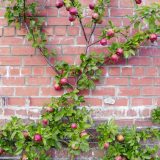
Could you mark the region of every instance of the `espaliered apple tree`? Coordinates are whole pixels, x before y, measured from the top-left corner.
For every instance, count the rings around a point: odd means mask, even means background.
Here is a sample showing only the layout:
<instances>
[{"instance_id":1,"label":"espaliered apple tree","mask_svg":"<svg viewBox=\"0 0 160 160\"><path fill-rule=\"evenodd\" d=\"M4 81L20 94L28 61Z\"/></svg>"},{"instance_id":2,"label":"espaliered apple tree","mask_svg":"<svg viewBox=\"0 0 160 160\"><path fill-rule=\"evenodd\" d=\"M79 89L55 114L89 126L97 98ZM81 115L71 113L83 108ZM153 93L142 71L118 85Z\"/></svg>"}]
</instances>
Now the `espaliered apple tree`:
<instances>
[{"instance_id":1,"label":"espaliered apple tree","mask_svg":"<svg viewBox=\"0 0 160 160\"><path fill-rule=\"evenodd\" d=\"M8 24L14 24L18 28L16 29L23 28L27 30L26 38L31 41L33 47L39 49L40 52L52 69L56 71L55 83L54 88L58 91L62 89L70 88L71 91L57 98L52 98L50 103L43 108L41 118L38 123L34 123L30 122L26 124L19 119L15 117L0 130L0 155L7 154L18 155L22 155L22 160L46 160L51 159L47 151L52 148L59 149L63 147L67 147L72 159L74 159L74 156L89 150L89 138L92 136L88 130L92 125L92 119L89 112L85 107L81 107L85 102L84 98L79 91L86 89L95 89L95 80L99 80L101 76L101 67L104 65L116 63L125 58L127 59L135 55L140 45L146 41L153 43L157 40L157 36L160 31L160 15L160 4L154 4L150 6L145 6L137 8L135 16L128 17L130 20L130 25L122 27L116 27L110 20L102 31L99 39L93 42L91 40L97 25L103 24L103 19L105 15L106 6L109 7L110 0L98 0L95 2L91 2L88 7L92 10L91 21L87 26L91 28L91 32L89 36L87 36L83 22L83 8L81 4L78 0L56 0L56 6L58 9L65 7L69 14L68 20L73 23L76 19L79 21L86 43L86 49L84 53L80 55L81 63L78 65L70 65L65 62L58 62L54 64L50 64L50 57L55 55L55 51L51 51L46 47L47 37L43 28L45 22L45 18L39 17L38 14L46 5L46 0L40 8L36 2L27 3L27 0L6 0L8 3L5 16L8 20ZM107 151L104 160L117 160L138 159L145 160L149 159L158 160L156 154L157 148L143 147L140 142L147 139L154 137L160 138L159 131L155 129L149 129L141 131L137 131L135 128L131 129L127 128L123 129L119 129L111 120L107 123L102 124L97 127L97 131L99 134L99 146ZM93 52L94 53L89 52L89 48L96 44L106 46L106 52L101 54ZM117 38L121 37L122 41L112 43L111 45L107 45L112 38ZM128 34L131 27L135 28L136 33L133 35ZM69 80L70 76L75 79L75 83L71 84ZM132 1L137 5L143 2L140 0ZM143 29L145 25L147 28Z\"/></svg>"}]
</instances>

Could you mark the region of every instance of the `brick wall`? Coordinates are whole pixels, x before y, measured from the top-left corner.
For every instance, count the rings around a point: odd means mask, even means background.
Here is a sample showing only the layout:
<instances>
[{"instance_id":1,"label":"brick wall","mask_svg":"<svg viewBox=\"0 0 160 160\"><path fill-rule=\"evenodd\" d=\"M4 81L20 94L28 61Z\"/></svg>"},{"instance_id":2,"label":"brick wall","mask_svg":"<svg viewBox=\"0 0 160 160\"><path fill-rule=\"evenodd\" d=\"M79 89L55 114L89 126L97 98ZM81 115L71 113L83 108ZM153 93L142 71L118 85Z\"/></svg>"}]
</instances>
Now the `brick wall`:
<instances>
[{"instance_id":1,"label":"brick wall","mask_svg":"<svg viewBox=\"0 0 160 160\"><path fill-rule=\"evenodd\" d=\"M152 125L149 118L151 111L155 106L160 105L160 41L159 41L153 45L149 43L147 46L142 46L136 57L129 59L128 63L122 62L117 65L103 66L103 75L96 88L94 91L84 91L87 102L89 102L93 111L93 117L98 121L107 119L113 117L117 119L119 124L136 124L139 126L148 126ZM39 54L38 50L33 49L28 41L24 37L26 31L24 29L16 30L14 26L8 27L5 19L3 16L5 12L5 4L0 0L0 118L2 123L14 115L24 118L30 118L35 120L39 117L41 107L45 103L49 102L50 96L60 96L64 91L56 92L53 87L55 72L48 66L44 58ZM47 0L48 7L40 14L46 16L46 25L45 29L48 35L48 41L47 46L50 48L57 48L57 59L53 58L51 61L63 60L71 64L79 62L79 55L85 50L85 44L83 35L77 20L74 24L69 23L66 10L63 8L59 10L55 7L55 0ZM111 5L108 11L103 25L99 25L92 40L96 39L107 20L112 20L117 26L128 25L128 20L123 15L133 15L133 3L129 0L111 0ZM106 49L98 44L91 48L90 51L95 51L100 52ZM160 0L143 0L144 5L153 2L160 2ZM85 22L89 22L89 9L85 9L86 16ZM81 0L86 7L91 0ZM90 29L86 29L88 35L90 33ZM115 104L108 104L108 101L111 101Z\"/></svg>"}]
</instances>

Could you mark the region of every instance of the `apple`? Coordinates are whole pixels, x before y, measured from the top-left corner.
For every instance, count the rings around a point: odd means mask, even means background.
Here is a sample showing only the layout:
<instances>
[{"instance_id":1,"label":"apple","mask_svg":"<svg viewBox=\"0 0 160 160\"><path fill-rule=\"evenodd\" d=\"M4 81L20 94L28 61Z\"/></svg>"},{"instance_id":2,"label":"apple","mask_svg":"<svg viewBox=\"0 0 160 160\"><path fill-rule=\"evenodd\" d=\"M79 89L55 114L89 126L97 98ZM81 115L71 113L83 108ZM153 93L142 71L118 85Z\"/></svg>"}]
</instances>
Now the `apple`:
<instances>
[{"instance_id":1,"label":"apple","mask_svg":"<svg viewBox=\"0 0 160 160\"><path fill-rule=\"evenodd\" d=\"M109 148L109 143L107 142L105 143L104 144L104 148L107 149Z\"/></svg>"},{"instance_id":2,"label":"apple","mask_svg":"<svg viewBox=\"0 0 160 160\"><path fill-rule=\"evenodd\" d=\"M69 11L71 7L70 6L66 6L66 10Z\"/></svg>"},{"instance_id":3,"label":"apple","mask_svg":"<svg viewBox=\"0 0 160 160\"><path fill-rule=\"evenodd\" d=\"M118 48L116 52L117 55L119 56L123 55L124 52L122 48Z\"/></svg>"},{"instance_id":4,"label":"apple","mask_svg":"<svg viewBox=\"0 0 160 160\"><path fill-rule=\"evenodd\" d=\"M117 61L118 63L119 58L120 57L116 54L114 54L111 56L111 60L116 63Z\"/></svg>"},{"instance_id":5,"label":"apple","mask_svg":"<svg viewBox=\"0 0 160 160\"><path fill-rule=\"evenodd\" d=\"M153 33L154 34L150 34L149 38L152 43L157 40L157 35Z\"/></svg>"},{"instance_id":6,"label":"apple","mask_svg":"<svg viewBox=\"0 0 160 160\"><path fill-rule=\"evenodd\" d=\"M66 85L68 82L67 78L62 78L60 81L61 86L62 85Z\"/></svg>"},{"instance_id":7,"label":"apple","mask_svg":"<svg viewBox=\"0 0 160 160\"><path fill-rule=\"evenodd\" d=\"M76 20L76 17L71 15L69 17L69 21L72 22Z\"/></svg>"},{"instance_id":8,"label":"apple","mask_svg":"<svg viewBox=\"0 0 160 160\"><path fill-rule=\"evenodd\" d=\"M121 156L117 156L116 155L115 160L122 160L122 157Z\"/></svg>"},{"instance_id":9,"label":"apple","mask_svg":"<svg viewBox=\"0 0 160 160\"><path fill-rule=\"evenodd\" d=\"M88 134L85 130L80 133L80 137L82 137L88 135Z\"/></svg>"},{"instance_id":10,"label":"apple","mask_svg":"<svg viewBox=\"0 0 160 160\"><path fill-rule=\"evenodd\" d=\"M2 155L5 151L3 148L0 148L0 155Z\"/></svg>"},{"instance_id":11,"label":"apple","mask_svg":"<svg viewBox=\"0 0 160 160\"><path fill-rule=\"evenodd\" d=\"M103 46L107 45L107 41L104 37L102 40L101 38L100 44Z\"/></svg>"},{"instance_id":12,"label":"apple","mask_svg":"<svg viewBox=\"0 0 160 160\"><path fill-rule=\"evenodd\" d=\"M93 2L89 4L89 7L92 11L95 7L95 3Z\"/></svg>"},{"instance_id":13,"label":"apple","mask_svg":"<svg viewBox=\"0 0 160 160\"><path fill-rule=\"evenodd\" d=\"M26 140L29 136L29 135L28 131L22 131L24 138L26 138Z\"/></svg>"},{"instance_id":14,"label":"apple","mask_svg":"<svg viewBox=\"0 0 160 160\"><path fill-rule=\"evenodd\" d=\"M98 24L102 24L103 22L102 18L101 20L100 18L97 22Z\"/></svg>"},{"instance_id":15,"label":"apple","mask_svg":"<svg viewBox=\"0 0 160 160\"><path fill-rule=\"evenodd\" d=\"M72 144L71 147L73 150L78 150L80 148L74 144Z\"/></svg>"},{"instance_id":16,"label":"apple","mask_svg":"<svg viewBox=\"0 0 160 160\"><path fill-rule=\"evenodd\" d=\"M120 134L121 135L117 135L117 139L119 142L123 142L124 140L124 136Z\"/></svg>"},{"instance_id":17,"label":"apple","mask_svg":"<svg viewBox=\"0 0 160 160\"><path fill-rule=\"evenodd\" d=\"M76 123L72 123L71 126L72 129L76 129L77 128L77 124Z\"/></svg>"},{"instance_id":18,"label":"apple","mask_svg":"<svg viewBox=\"0 0 160 160\"><path fill-rule=\"evenodd\" d=\"M57 0L56 3L56 7L59 8L63 7L64 3L63 0Z\"/></svg>"},{"instance_id":19,"label":"apple","mask_svg":"<svg viewBox=\"0 0 160 160\"><path fill-rule=\"evenodd\" d=\"M42 142L42 136L39 134L35 134L33 139L34 139L35 142Z\"/></svg>"},{"instance_id":20,"label":"apple","mask_svg":"<svg viewBox=\"0 0 160 160\"><path fill-rule=\"evenodd\" d=\"M54 108L48 106L48 107L45 108L47 112L52 113L54 110Z\"/></svg>"},{"instance_id":21,"label":"apple","mask_svg":"<svg viewBox=\"0 0 160 160\"><path fill-rule=\"evenodd\" d=\"M28 159L27 155L23 154L21 160L28 160Z\"/></svg>"},{"instance_id":22,"label":"apple","mask_svg":"<svg viewBox=\"0 0 160 160\"><path fill-rule=\"evenodd\" d=\"M107 34L107 36L111 37L115 36L113 35L115 34L113 29L108 29Z\"/></svg>"},{"instance_id":23,"label":"apple","mask_svg":"<svg viewBox=\"0 0 160 160\"><path fill-rule=\"evenodd\" d=\"M97 20L99 19L99 14L97 13L93 13L92 15L92 19Z\"/></svg>"},{"instance_id":24,"label":"apple","mask_svg":"<svg viewBox=\"0 0 160 160\"><path fill-rule=\"evenodd\" d=\"M69 13L72 15L77 15L78 13L78 12L77 8L73 7L72 6L69 10Z\"/></svg>"},{"instance_id":25,"label":"apple","mask_svg":"<svg viewBox=\"0 0 160 160\"><path fill-rule=\"evenodd\" d=\"M43 119L42 122L43 125L46 126L50 123L49 122L47 119Z\"/></svg>"},{"instance_id":26,"label":"apple","mask_svg":"<svg viewBox=\"0 0 160 160\"><path fill-rule=\"evenodd\" d=\"M54 86L55 90L58 90L56 91L61 90L61 86L59 84L55 84Z\"/></svg>"},{"instance_id":27,"label":"apple","mask_svg":"<svg viewBox=\"0 0 160 160\"><path fill-rule=\"evenodd\" d=\"M136 4L141 4L142 2L142 0L135 0Z\"/></svg>"}]
</instances>

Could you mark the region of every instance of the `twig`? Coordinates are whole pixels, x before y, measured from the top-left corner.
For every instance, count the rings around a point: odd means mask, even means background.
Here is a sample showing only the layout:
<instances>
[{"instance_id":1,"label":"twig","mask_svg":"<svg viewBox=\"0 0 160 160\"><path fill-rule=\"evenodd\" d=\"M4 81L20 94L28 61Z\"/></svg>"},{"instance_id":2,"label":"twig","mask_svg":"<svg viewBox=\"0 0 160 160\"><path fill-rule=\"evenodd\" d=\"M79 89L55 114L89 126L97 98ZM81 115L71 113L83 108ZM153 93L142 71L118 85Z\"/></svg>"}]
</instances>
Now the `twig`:
<instances>
[{"instance_id":1,"label":"twig","mask_svg":"<svg viewBox=\"0 0 160 160\"><path fill-rule=\"evenodd\" d=\"M49 59L45 56L44 56L42 48L38 47L38 49L39 49L41 54L45 59L46 61L53 70L58 74L60 74L60 72L56 69L54 65L51 64ZM24 22L24 24L26 28L28 33L31 33L34 41L35 41L34 35L30 32L29 28L26 22Z\"/></svg>"},{"instance_id":2,"label":"twig","mask_svg":"<svg viewBox=\"0 0 160 160\"><path fill-rule=\"evenodd\" d=\"M88 42L87 36L81 19L78 14L78 20L79 18L80 25L82 29L86 42Z\"/></svg>"},{"instance_id":3,"label":"twig","mask_svg":"<svg viewBox=\"0 0 160 160\"><path fill-rule=\"evenodd\" d=\"M89 38L88 40L88 44L89 44L92 36L94 32L96 27L96 23L94 23L94 25Z\"/></svg>"}]
</instances>

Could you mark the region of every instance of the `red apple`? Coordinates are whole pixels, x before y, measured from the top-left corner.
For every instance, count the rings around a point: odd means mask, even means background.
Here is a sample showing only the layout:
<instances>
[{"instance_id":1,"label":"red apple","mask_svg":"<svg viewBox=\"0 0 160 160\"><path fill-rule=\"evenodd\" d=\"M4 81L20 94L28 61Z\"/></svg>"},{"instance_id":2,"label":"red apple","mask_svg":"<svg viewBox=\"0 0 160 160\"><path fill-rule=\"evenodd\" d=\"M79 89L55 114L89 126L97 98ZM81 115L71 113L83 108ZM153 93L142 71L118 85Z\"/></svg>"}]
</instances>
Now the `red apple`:
<instances>
[{"instance_id":1,"label":"red apple","mask_svg":"<svg viewBox=\"0 0 160 160\"><path fill-rule=\"evenodd\" d=\"M107 34L107 36L112 37L114 36L114 30L112 29L108 29Z\"/></svg>"},{"instance_id":2,"label":"red apple","mask_svg":"<svg viewBox=\"0 0 160 160\"><path fill-rule=\"evenodd\" d=\"M107 142L105 143L104 144L104 148L107 149L109 148L109 143Z\"/></svg>"},{"instance_id":3,"label":"red apple","mask_svg":"<svg viewBox=\"0 0 160 160\"><path fill-rule=\"evenodd\" d=\"M117 61L118 63L119 58L120 57L116 54L114 54L111 56L111 60L116 63Z\"/></svg>"},{"instance_id":4,"label":"red apple","mask_svg":"<svg viewBox=\"0 0 160 160\"><path fill-rule=\"evenodd\" d=\"M99 18L99 14L98 13L94 13L93 12L92 17L94 20L98 20Z\"/></svg>"},{"instance_id":5,"label":"red apple","mask_svg":"<svg viewBox=\"0 0 160 160\"><path fill-rule=\"evenodd\" d=\"M43 125L46 126L50 123L49 122L47 119L43 119L42 122Z\"/></svg>"},{"instance_id":6,"label":"red apple","mask_svg":"<svg viewBox=\"0 0 160 160\"><path fill-rule=\"evenodd\" d=\"M95 3L93 2L89 4L89 7L92 11L95 7Z\"/></svg>"},{"instance_id":7,"label":"red apple","mask_svg":"<svg viewBox=\"0 0 160 160\"><path fill-rule=\"evenodd\" d=\"M107 45L107 41L104 37L102 40L101 38L100 44L103 46Z\"/></svg>"},{"instance_id":8,"label":"red apple","mask_svg":"<svg viewBox=\"0 0 160 160\"><path fill-rule=\"evenodd\" d=\"M33 139L34 139L35 142L42 142L42 136L39 134L35 134Z\"/></svg>"},{"instance_id":9,"label":"red apple","mask_svg":"<svg viewBox=\"0 0 160 160\"><path fill-rule=\"evenodd\" d=\"M0 148L0 155L1 155L5 152L3 148Z\"/></svg>"},{"instance_id":10,"label":"red apple","mask_svg":"<svg viewBox=\"0 0 160 160\"><path fill-rule=\"evenodd\" d=\"M57 0L56 3L56 7L59 8L63 7L64 3L63 0Z\"/></svg>"},{"instance_id":11,"label":"red apple","mask_svg":"<svg viewBox=\"0 0 160 160\"><path fill-rule=\"evenodd\" d=\"M61 86L62 85L66 85L68 82L67 78L62 78L60 81Z\"/></svg>"},{"instance_id":12,"label":"red apple","mask_svg":"<svg viewBox=\"0 0 160 160\"><path fill-rule=\"evenodd\" d=\"M85 130L80 133L80 137L82 137L88 135L88 134Z\"/></svg>"},{"instance_id":13,"label":"red apple","mask_svg":"<svg viewBox=\"0 0 160 160\"><path fill-rule=\"evenodd\" d=\"M101 20L100 18L97 22L98 24L102 24L103 22L102 18Z\"/></svg>"},{"instance_id":14,"label":"red apple","mask_svg":"<svg viewBox=\"0 0 160 160\"><path fill-rule=\"evenodd\" d=\"M153 33L154 34L150 34L149 38L152 43L157 40L157 35Z\"/></svg>"},{"instance_id":15,"label":"red apple","mask_svg":"<svg viewBox=\"0 0 160 160\"><path fill-rule=\"evenodd\" d=\"M76 123L72 123L71 126L72 129L76 129L77 128L77 124Z\"/></svg>"},{"instance_id":16,"label":"red apple","mask_svg":"<svg viewBox=\"0 0 160 160\"><path fill-rule=\"evenodd\" d=\"M124 52L122 48L118 48L116 52L117 55L119 56L123 55Z\"/></svg>"},{"instance_id":17,"label":"red apple","mask_svg":"<svg viewBox=\"0 0 160 160\"><path fill-rule=\"evenodd\" d=\"M116 155L115 160L122 160L122 157L121 156L117 156Z\"/></svg>"},{"instance_id":18,"label":"red apple","mask_svg":"<svg viewBox=\"0 0 160 160\"><path fill-rule=\"evenodd\" d=\"M76 16L69 15L71 16L69 16L69 21L72 22L76 20Z\"/></svg>"},{"instance_id":19,"label":"red apple","mask_svg":"<svg viewBox=\"0 0 160 160\"><path fill-rule=\"evenodd\" d=\"M55 90L61 90L61 86L59 84L55 84L54 86Z\"/></svg>"},{"instance_id":20,"label":"red apple","mask_svg":"<svg viewBox=\"0 0 160 160\"><path fill-rule=\"evenodd\" d=\"M142 2L142 0L135 0L136 4L141 4Z\"/></svg>"},{"instance_id":21,"label":"red apple","mask_svg":"<svg viewBox=\"0 0 160 160\"><path fill-rule=\"evenodd\" d=\"M55 109L51 107L47 107L45 108L47 112L52 113L54 110Z\"/></svg>"},{"instance_id":22,"label":"red apple","mask_svg":"<svg viewBox=\"0 0 160 160\"><path fill-rule=\"evenodd\" d=\"M69 9L69 13L72 15L77 15L78 13L78 12L77 8L73 7Z\"/></svg>"},{"instance_id":23,"label":"red apple","mask_svg":"<svg viewBox=\"0 0 160 160\"><path fill-rule=\"evenodd\" d=\"M22 131L24 138L26 138L26 140L29 136L29 135L28 131Z\"/></svg>"}]
</instances>

